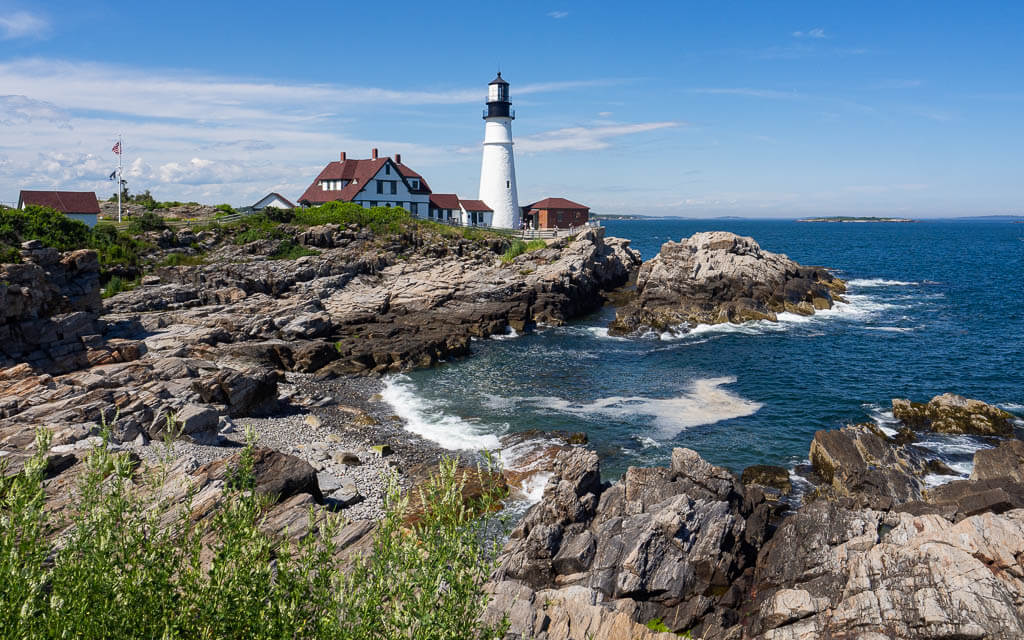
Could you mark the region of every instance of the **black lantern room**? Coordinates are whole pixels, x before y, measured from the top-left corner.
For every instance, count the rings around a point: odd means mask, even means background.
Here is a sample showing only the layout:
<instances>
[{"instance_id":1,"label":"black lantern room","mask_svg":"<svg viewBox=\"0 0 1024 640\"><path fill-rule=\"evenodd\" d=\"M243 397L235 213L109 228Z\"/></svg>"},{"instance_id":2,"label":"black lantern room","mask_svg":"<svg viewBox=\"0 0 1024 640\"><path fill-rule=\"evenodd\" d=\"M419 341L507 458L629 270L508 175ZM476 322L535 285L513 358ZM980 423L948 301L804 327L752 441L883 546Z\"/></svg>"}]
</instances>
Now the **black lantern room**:
<instances>
[{"instance_id":1,"label":"black lantern room","mask_svg":"<svg viewBox=\"0 0 1024 640\"><path fill-rule=\"evenodd\" d=\"M514 119L514 114L511 110L511 105L509 101L508 83L502 77L499 71L497 77L488 84L488 96L484 118L495 117L506 117Z\"/></svg>"}]
</instances>

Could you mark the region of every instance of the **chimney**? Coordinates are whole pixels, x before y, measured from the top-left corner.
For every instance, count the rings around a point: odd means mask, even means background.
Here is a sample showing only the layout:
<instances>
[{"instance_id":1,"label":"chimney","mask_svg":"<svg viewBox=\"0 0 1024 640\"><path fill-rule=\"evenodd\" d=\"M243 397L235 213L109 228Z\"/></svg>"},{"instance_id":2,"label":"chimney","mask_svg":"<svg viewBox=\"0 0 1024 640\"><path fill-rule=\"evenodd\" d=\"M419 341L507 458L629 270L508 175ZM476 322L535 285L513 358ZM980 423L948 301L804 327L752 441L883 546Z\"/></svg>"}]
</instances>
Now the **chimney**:
<instances>
[{"instance_id":1,"label":"chimney","mask_svg":"<svg viewBox=\"0 0 1024 640\"><path fill-rule=\"evenodd\" d=\"M346 152L342 151L340 154L340 162L345 162L346 160Z\"/></svg>"},{"instance_id":2,"label":"chimney","mask_svg":"<svg viewBox=\"0 0 1024 640\"><path fill-rule=\"evenodd\" d=\"M376 160L378 159L378 149L376 148L372 148L371 153L371 159Z\"/></svg>"},{"instance_id":3,"label":"chimney","mask_svg":"<svg viewBox=\"0 0 1024 640\"><path fill-rule=\"evenodd\" d=\"M396 154L395 153L394 158L395 163L400 165L401 163L401 156L400 154Z\"/></svg>"}]
</instances>

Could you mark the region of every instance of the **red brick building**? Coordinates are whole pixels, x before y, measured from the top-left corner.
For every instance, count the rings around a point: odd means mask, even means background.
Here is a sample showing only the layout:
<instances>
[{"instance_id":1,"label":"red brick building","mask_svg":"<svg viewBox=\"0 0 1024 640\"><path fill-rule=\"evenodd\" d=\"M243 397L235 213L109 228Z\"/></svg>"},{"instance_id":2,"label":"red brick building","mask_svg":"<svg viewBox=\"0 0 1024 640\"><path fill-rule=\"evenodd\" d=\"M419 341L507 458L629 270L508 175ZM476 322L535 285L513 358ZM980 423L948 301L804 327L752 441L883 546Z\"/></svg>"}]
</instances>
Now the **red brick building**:
<instances>
[{"instance_id":1,"label":"red brick building","mask_svg":"<svg viewBox=\"0 0 1024 640\"><path fill-rule=\"evenodd\" d=\"M547 198L523 207L524 218L530 228L542 229L553 228L571 228L586 224L589 219L589 207L563 198Z\"/></svg>"}]
</instances>

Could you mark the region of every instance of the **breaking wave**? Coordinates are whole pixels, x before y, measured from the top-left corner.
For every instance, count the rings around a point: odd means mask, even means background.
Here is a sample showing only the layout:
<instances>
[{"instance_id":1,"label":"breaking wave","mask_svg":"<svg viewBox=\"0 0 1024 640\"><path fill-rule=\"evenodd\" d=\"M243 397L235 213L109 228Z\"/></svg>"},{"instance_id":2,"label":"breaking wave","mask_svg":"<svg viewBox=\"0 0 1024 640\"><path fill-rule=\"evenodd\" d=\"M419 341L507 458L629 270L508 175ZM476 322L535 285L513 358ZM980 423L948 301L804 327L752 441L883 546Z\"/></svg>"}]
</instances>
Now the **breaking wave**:
<instances>
[{"instance_id":1,"label":"breaking wave","mask_svg":"<svg viewBox=\"0 0 1024 640\"><path fill-rule=\"evenodd\" d=\"M447 414L435 404L415 394L407 376L398 375L387 379L380 395L404 421L406 429L451 450L498 450L501 444L497 434L486 432L477 425L456 416Z\"/></svg>"}]
</instances>

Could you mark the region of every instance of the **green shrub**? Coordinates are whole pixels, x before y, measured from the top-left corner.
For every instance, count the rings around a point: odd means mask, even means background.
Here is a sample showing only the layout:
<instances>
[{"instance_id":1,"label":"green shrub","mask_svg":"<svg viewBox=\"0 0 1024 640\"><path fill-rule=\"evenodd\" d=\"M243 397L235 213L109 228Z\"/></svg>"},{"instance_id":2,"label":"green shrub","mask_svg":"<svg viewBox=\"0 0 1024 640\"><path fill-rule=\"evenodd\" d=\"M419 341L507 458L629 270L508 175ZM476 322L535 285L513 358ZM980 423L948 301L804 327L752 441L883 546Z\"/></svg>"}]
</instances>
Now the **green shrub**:
<instances>
[{"instance_id":1,"label":"green shrub","mask_svg":"<svg viewBox=\"0 0 1024 640\"><path fill-rule=\"evenodd\" d=\"M304 226L313 226L327 224L338 224L343 225L354 224L368 228L377 234L400 233L409 224L413 222L413 218L406 210L399 207L375 207L368 209L354 203L330 202L317 207L295 210L292 219L293 224Z\"/></svg>"},{"instance_id":2,"label":"green shrub","mask_svg":"<svg viewBox=\"0 0 1024 640\"><path fill-rule=\"evenodd\" d=\"M51 208L31 205L24 210L10 209L0 210L0 238L6 244L13 245L27 240L38 239L48 246L53 247L60 251L66 251L86 247L90 234L90 229L85 223L70 218Z\"/></svg>"},{"instance_id":3,"label":"green shrub","mask_svg":"<svg viewBox=\"0 0 1024 640\"><path fill-rule=\"evenodd\" d=\"M287 224L292 223L295 215L295 209L283 209L276 207L267 207L260 212L271 220L275 222Z\"/></svg>"},{"instance_id":4,"label":"green shrub","mask_svg":"<svg viewBox=\"0 0 1024 640\"><path fill-rule=\"evenodd\" d=\"M187 254L178 252L174 252L167 255L164 260L160 262L158 266L187 266L205 264L205 256L201 254Z\"/></svg>"},{"instance_id":5,"label":"green shrub","mask_svg":"<svg viewBox=\"0 0 1024 640\"><path fill-rule=\"evenodd\" d=\"M532 252L538 250L544 249L547 247L547 243L542 239L535 239L529 241L526 245L526 252Z\"/></svg>"},{"instance_id":6,"label":"green shrub","mask_svg":"<svg viewBox=\"0 0 1024 640\"><path fill-rule=\"evenodd\" d=\"M128 226L128 231L135 234L152 231L161 231L168 228L163 218L159 216L151 211L146 211L133 217Z\"/></svg>"},{"instance_id":7,"label":"green shrub","mask_svg":"<svg viewBox=\"0 0 1024 640\"><path fill-rule=\"evenodd\" d=\"M229 214L233 214L238 212L229 204L219 204L214 207L217 211Z\"/></svg>"},{"instance_id":8,"label":"green shrub","mask_svg":"<svg viewBox=\"0 0 1024 640\"><path fill-rule=\"evenodd\" d=\"M133 289L140 284L140 279L129 280L125 279L120 276L114 275L108 281L102 291L102 297L107 298L111 297L119 293Z\"/></svg>"},{"instance_id":9,"label":"green shrub","mask_svg":"<svg viewBox=\"0 0 1024 640\"><path fill-rule=\"evenodd\" d=\"M503 263L510 263L517 257L527 251L527 244L521 240L514 240L509 248L506 250L501 259Z\"/></svg>"},{"instance_id":10,"label":"green shrub","mask_svg":"<svg viewBox=\"0 0 1024 640\"><path fill-rule=\"evenodd\" d=\"M299 244L290 239L284 239L274 252L268 256L272 259L276 259L293 260L305 256L320 255L320 251Z\"/></svg>"},{"instance_id":11,"label":"green shrub","mask_svg":"<svg viewBox=\"0 0 1024 640\"><path fill-rule=\"evenodd\" d=\"M406 500L391 477L384 516L377 530L371 554L356 558L347 574L337 558L341 518L329 513L304 538L278 544L259 528L270 500L252 491L252 433L226 488L221 508L213 515L195 522L188 499L183 505L160 500L160 471L150 474L150 503L140 497L145 480L126 453L109 452L104 441L88 454L67 523L45 509L43 485L49 435L40 429L35 451L21 474L0 473L0 638L293 638L390 640L399 638L502 639L507 625L487 626L478 621L488 598L482 586L495 566L496 545L487 542L487 521L482 517L495 497L488 491L478 505L465 505L455 461L445 460L422 490L423 515L415 525L405 523ZM48 536L62 530L59 548Z\"/></svg>"},{"instance_id":12,"label":"green shrub","mask_svg":"<svg viewBox=\"0 0 1024 640\"><path fill-rule=\"evenodd\" d=\"M15 246L0 245L0 264L21 263L21 252L19 248Z\"/></svg>"},{"instance_id":13,"label":"green shrub","mask_svg":"<svg viewBox=\"0 0 1024 640\"><path fill-rule=\"evenodd\" d=\"M141 261L141 254L152 247L128 233L118 231L114 225L106 222L101 222L92 229L88 241L85 246L96 251L101 265L105 269L118 265L133 267L138 267Z\"/></svg>"}]
</instances>

